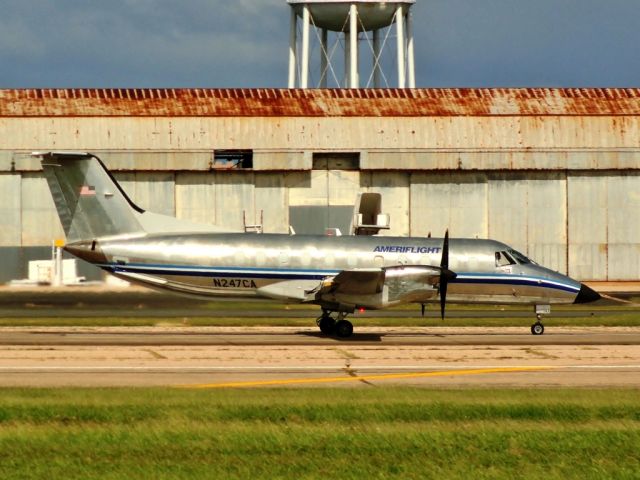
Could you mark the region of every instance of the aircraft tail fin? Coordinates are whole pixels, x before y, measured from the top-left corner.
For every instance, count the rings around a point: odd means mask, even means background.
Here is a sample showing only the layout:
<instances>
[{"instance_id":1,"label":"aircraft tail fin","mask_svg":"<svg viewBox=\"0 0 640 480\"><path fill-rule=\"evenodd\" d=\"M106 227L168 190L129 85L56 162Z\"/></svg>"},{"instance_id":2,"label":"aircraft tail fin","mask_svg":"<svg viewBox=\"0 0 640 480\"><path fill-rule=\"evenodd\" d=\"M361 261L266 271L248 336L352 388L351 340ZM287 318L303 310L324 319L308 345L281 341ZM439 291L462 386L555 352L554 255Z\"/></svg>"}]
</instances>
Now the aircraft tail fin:
<instances>
[{"instance_id":1,"label":"aircraft tail fin","mask_svg":"<svg viewBox=\"0 0 640 480\"><path fill-rule=\"evenodd\" d=\"M97 157L88 153L66 152L50 152L33 154L42 158L41 163L68 242L93 239L101 237L145 232L139 221L139 214L145 212L133 203Z\"/></svg>"}]
</instances>

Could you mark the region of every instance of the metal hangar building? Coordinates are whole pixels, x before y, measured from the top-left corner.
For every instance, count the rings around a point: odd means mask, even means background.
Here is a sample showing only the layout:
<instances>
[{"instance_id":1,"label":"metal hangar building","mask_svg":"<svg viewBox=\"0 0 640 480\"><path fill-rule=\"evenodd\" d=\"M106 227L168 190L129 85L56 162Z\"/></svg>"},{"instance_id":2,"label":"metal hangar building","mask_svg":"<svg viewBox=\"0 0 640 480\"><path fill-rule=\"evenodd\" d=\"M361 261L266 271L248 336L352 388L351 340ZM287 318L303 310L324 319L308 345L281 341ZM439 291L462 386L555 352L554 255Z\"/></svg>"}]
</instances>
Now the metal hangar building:
<instances>
[{"instance_id":1,"label":"metal hangar building","mask_svg":"<svg viewBox=\"0 0 640 480\"><path fill-rule=\"evenodd\" d=\"M357 192L381 192L384 212L391 215L391 227L384 235L441 236L447 228L455 237L490 237L512 245L539 262L582 280L614 281L637 280L640 263L640 231L637 213L640 209L640 89L80 89L0 90L0 244L1 282L25 276L27 259L47 257L53 238L64 238L38 159L30 158L31 151L68 150L88 151L101 157L137 204L152 211L242 229L245 222L261 218L265 232L287 232L291 224L298 233L323 233L325 226L346 229Z\"/></svg>"}]
</instances>

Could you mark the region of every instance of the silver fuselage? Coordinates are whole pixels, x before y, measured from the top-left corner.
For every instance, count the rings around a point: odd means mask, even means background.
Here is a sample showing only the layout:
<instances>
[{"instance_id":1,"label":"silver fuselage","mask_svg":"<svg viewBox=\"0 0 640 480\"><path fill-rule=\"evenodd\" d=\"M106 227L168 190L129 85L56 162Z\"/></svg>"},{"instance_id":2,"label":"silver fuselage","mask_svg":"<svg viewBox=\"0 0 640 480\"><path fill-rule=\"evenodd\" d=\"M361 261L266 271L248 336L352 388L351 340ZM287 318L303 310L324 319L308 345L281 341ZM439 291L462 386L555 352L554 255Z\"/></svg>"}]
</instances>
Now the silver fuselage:
<instances>
[{"instance_id":1,"label":"silver fuselage","mask_svg":"<svg viewBox=\"0 0 640 480\"><path fill-rule=\"evenodd\" d=\"M438 300L437 285L412 284L411 269L417 266L440 266L443 240L434 238L344 236L340 237L268 234L195 234L142 235L78 242L67 245L66 250L117 276L153 287L201 297L266 298L289 302L304 302L320 304L341 304L353 307L381 308L408 302L424 303ZM496 252L513 251L507 245L493 240L467 239L450 239L448 268L458 275L449 283L447 300L456 303L529 304L554 304L573 303L581 287L580 283L566 276L533 263L515 262L509 265L497 265ZM395 279L390 275L381 291L373 295L338 298L330 294L320 295L322 283L345 270L377 269L404 266L402 270L394 269Z\"/></svg>"}]
</instances>

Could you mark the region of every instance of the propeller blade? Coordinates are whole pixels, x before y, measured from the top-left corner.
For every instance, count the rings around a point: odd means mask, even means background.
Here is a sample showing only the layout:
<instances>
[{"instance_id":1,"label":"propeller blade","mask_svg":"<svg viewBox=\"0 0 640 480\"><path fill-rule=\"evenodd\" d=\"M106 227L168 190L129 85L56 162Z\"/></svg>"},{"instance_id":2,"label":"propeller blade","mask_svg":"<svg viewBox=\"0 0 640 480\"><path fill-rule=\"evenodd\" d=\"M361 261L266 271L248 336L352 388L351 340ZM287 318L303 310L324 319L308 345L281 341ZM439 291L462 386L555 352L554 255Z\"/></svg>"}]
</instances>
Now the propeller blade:
<instances>
[{"instance_id":1,"label":"propeller blade","mask_svg":"<svg viewBox=\"0 0 640 480\"><path fill-rule=\"evenodd\" d=\"M443 248L441 260L441 268L446 269L444 270L448 269L449 259L449 249L448 230L446 230L444 239L443 244Z\"/></svg>"},{"instance_id":2,"label":"propeller blade","mask_svg":"<svg viewBox=\"0 0 640 480\"><path fill-rule=\"evenodd\" d=\"M440 287L440 303L441 315L441 319L444 320L445 316L446 296L447 288L447 284L448 284L447 280L443 280Z\"/></svg>"},{"instance_id":3,"label":"propeller blade","mask_svg":"<svg viewBox=\"0 0 640 480\"><path fill-rule=\"evenodd\" d=\"M446 304L446 298L448 283L451 277L455 278L455 274L448 270L449 262L449 247L448 228L445 233L442 250L441 265L440 263L441 269L439 284L440 301L441 317L444 321Z\"/></svg>"}]
</instances>

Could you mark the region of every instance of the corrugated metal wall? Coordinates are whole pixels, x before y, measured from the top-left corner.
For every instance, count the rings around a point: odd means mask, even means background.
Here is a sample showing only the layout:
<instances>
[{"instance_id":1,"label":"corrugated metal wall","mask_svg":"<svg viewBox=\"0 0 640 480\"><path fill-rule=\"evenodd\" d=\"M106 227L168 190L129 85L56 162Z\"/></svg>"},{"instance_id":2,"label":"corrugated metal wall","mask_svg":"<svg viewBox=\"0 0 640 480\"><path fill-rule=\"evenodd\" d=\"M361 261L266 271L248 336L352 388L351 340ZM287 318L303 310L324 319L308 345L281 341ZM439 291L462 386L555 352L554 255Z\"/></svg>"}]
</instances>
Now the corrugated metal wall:
<instances>
[{"instance_id":1,"label":"corrugated metal wall","mask_svg":"<svg viewBox=\"0 0 640 480\"><path fill-rule=\"evenodd\" d=\"M63 239L64 235L47 183L42 173L24 173L22 178L19 192L13 193L19 195L21 200L21 219L22 237L21 246L40 246L51 245L53 239Z\"/></svg>"},{"instance_id":2,"label":"corrugated metal wall","mask_svg":"<svg viewBox=\"0 0 640 480\"><path fill-rule=\"evenodd\" d=\"M0 245L4 246L9 245L14 246L18 246L22 245L22 215L21 192L21 174L0 173L0 216L3 225L0 229Z\"/></svg>"},{"instance_id":3,"label":"corrugated metal wall","mask_svg":"<svg viewBox=\"0 0 640 480\"><path fill-rule=\"evenodd\" d=\"M391 228L385 235L441 236L447 228L456 237L490 237L504 242L524 252L540 263L583 280L637 280L640 267L640 223L635 215L640 208L640 172L451 172L442 174L418 172L312 170L300 172L159 172L115 173L130 197L144 209L201 222L208 222L241 229L244 210L250 224L264 211L265 233L288 232L290 207L341 207L352 205L358 191L382 192L384 212L391 214ZM0 247L29 247L50 245L53 238L64 238L45 180L40 172L0 173L0 211L4 226L0 231Z\"/></svg>"},{"instance_id":4,"label":"corrugated metal wall","mask_svg":"<svg viewBox=\"0 0 640 480\"><path fill-rule=\"evenodd\" d=\"M0 118L0 150L31 151L45 149L80 150L117 150L121 149L147 151L201 151L208 148L252 148L256 150L304 151L309 150L379 150L452 149L470 153L486 150L504 151L530 149L562 150L581 149L615 149L636 148L640 143L640 118L615 116L589 117L511 117L497 116L493 117L443 117L391 118L351 117L344 118L324 117L311 119L299 117L229 118L151 118L125 117L116 119L106 118L34 118ZM388 156L370 156L362 168L395 168ZM451 168L475 168L479 167L455 156L443 158L454 161L438 167ZM534 168L553 167L555 157L541 156ZM408 161L402 168L431 168L438 165L418 165ZM492 162L491 156L482 159ZM423 162L418 156L415 161Z\"/></svg>"},{"instance_id":5,"label":"corrugated metal wall","mask_svg":"<svg viewBox=\"0 0 640 480\"><path fill-rule=\"evenodd\" d=\"M287 232L291 208L339 208L352 204L358 191L382 192L384 211L392 216L391 230L384 234L441 236L447 227L454 236L496 238L524 251L541 263L584 280L637 280L640 276L640 223L635 219L640 199L640 89L413 89L401 90L163 89L157 90L0 90L0 212L4 224L0 232L0 248L35 248L63 235L38 161L25 154L35 150L83 150L98 154L116 174L130 194L145 209L240 229L244 210L250 223L264 213L265 232ZM253 170L242 171L213 170L214 149L253 149ZM359 154L359 170L312 169L314 154L338 152Z\"/></svg>"}]
</instances>

